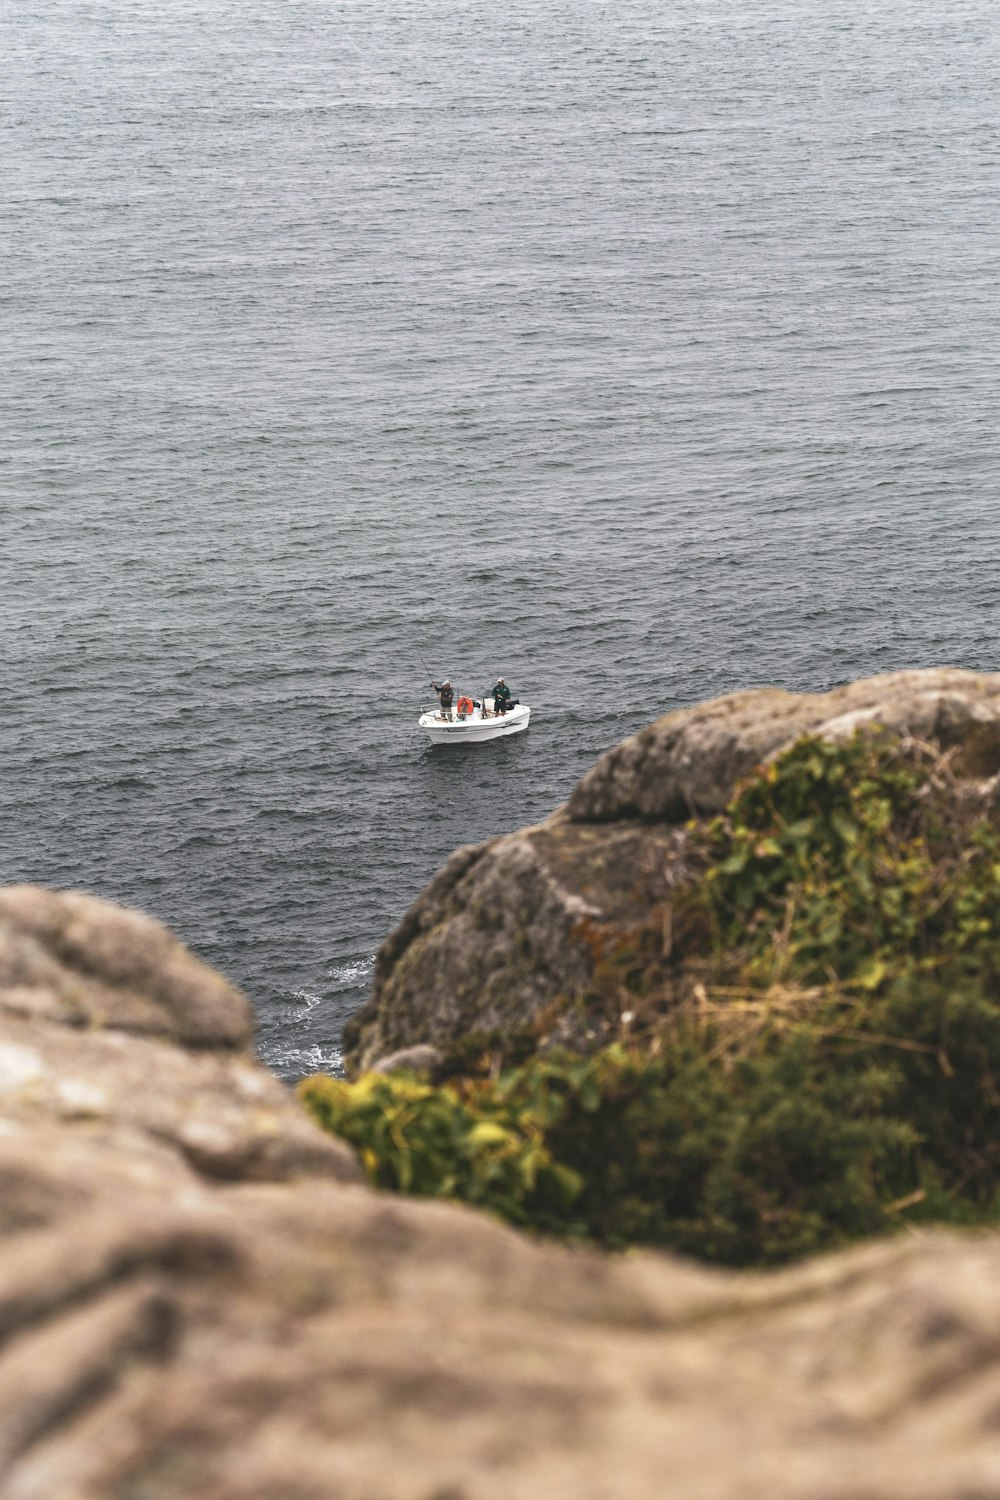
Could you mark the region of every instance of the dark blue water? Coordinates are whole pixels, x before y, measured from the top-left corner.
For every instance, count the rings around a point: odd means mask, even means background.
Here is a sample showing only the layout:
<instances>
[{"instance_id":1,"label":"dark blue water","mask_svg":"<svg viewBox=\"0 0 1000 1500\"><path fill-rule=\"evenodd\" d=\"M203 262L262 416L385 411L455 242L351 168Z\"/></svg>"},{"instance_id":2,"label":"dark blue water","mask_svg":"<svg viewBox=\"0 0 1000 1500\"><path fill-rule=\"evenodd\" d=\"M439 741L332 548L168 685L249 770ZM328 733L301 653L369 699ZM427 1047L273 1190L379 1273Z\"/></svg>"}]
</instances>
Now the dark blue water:
<instances>
[{"instance_id":1,"label":"dark blue water","mask_svg":"<svg viewBox=\"0 0 1000 1500\"><path fill-rule=\"evenodd\" d=\"M87 889L150 910L251 993L262 1019L261 1053L287 1077L337 1062L341 1024L365 995L375 947L451 849L539 818L557 804L600 751L669 707L763 681L804 690L903 665L995 666L999 600L996 358L1000 337L1000 136L995 105L1000 19L988 0L773 3L552 0L552 4L291 0L26 0L0 11L2 248L0 877ZM426 692L421 657L464 689L481 690L501 671L534 712L528 736L473 752L429 751L414 724Z\"/></svg>"}]
</instances>

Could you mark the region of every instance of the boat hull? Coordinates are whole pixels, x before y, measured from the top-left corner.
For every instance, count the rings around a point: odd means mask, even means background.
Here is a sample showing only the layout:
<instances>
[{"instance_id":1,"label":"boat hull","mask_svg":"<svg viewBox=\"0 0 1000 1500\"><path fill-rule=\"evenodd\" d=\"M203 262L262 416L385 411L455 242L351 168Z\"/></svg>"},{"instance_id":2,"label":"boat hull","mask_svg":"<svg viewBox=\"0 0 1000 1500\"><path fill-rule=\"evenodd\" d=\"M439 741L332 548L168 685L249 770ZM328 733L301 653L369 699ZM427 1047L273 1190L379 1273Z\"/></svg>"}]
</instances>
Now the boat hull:
<instances>
[{"instance_id":1,"label":"boat hull","mask_svg":"<svg viewBox=\"0 0 1000 1500\"><path fill-rule=\"evenodd\" d=\"M445 720L438 713L430 712L421 715L417 723L426 733L432 745L472 745L486 743L511 736L527 729L530 715L530 708L526 705L517 705L507 715L483 718L478 711L464 720Z\"/></svg>"}]
</instances>

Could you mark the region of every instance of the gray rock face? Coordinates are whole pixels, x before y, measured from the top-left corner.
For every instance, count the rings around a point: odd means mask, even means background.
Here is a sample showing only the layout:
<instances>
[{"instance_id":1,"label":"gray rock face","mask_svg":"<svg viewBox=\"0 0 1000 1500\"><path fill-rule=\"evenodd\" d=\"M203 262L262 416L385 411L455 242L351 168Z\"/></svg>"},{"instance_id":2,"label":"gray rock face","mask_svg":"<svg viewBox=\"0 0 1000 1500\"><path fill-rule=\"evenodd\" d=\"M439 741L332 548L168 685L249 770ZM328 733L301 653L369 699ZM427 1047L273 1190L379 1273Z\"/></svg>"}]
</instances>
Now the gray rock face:
<instances>
[{"instance_id":1,"label":"gray rock face","mask_svg":"<svg viewBox=\"0 0 1000 1500\"><path fill-rule=\"evenodd\" d=\"M676 821L719 811L742 776L807 733L833 738L846 737L863 725L877 723L892 731L955 750L967 775L992 777L1000 768L1000 676L950 669L901 672L854 683L817 695L797 695L770 688L742 692L668 715L606 754L582 779L566 804L570 818L579 822L602 822L625 818Z\"/></svg>"},{"instance_id":2,"label":"gray rock face","mask_svg":"<svg viewBox=\"0 0 1000 1500\"><path fill-rule=\"evenodd\" d=\"M721 1274L655 1255L603 1257L534 1243L470 1210L379 1195L362 1186L351 1155L312 1127L286 1093L246 1054L247 1004L148 919L84 898L0 891L0 940L9 959L0 982L0 1493L4 1500L544 1500L664 1500L958 1500L991 1500L1000 1490L996 1390L1000 1367L1000 1236L895 1239L768 1277ZM594 881L592 895L630 846L626 838Z\"/></svg>"},{"instance_id":3,"label":"gray rock face","mask_svg":"<svg viewBox=\"0 0 1000 1500\"><path fill-rule=\"evenodd\" d=\"M357 1180L360 1174L350 1152L311 1127L285 1090L248 1053L254 1021L248 1002L238 991L196 959L157 921L85 896L16 887L0 890L0 1103L8 1136L57 1121L130 1157L156 1158L160 1168L230 1180L278 1180L307 1172Z\"/></svg>"},{"instance_id":4,"label":"gray rock face","mask_svg":"<svg viewBox=\"0 0 1000 1500\"><path fill-rule=\"evenodd\" d=\"M107 1026L136 1035L164 1036L193 1047L244 1048L250 1040L254 1020L247 1001L216 973L196 963L164 926L143 914L113 907L82 894L58 894L30 887L10 887L0 891L0 1009L8 1014L53 1021L82 1028Z\"/></svg>"},{"instance_id":5,"label":"gray rock face","mask_svg":"<svg viewBox=\"0 0 1000 1500\"><path fill-rule=\"evenodd\" d=\"M389 1073L401 1070L407 1070L415 1072L429 1072L438 1067L444 1060L444 1056L439 1049L429 1045L419 1045L389 1054L379 1060L372 1072Z\"/></svg>"},{"instance_id":6,"label":"gray rock face","mask_svg":"<svg viewBox=\"0 0 1000 1500\"><path fill-rule=\"evenodd\" d=\"M995 1388L1000 1359L1000 1239L932 1236L882 1244L767 1278L717 1274L651 1255L607 1258L536 1245L468 1210L381 1196L346 1181L336 1150L301 1153L302 1134L274 1109L270 1129L293 1141L277 1181L204 1173L176 1139L177 1120L159 1139L147 1115L114 1122L64 1108L56 1086L87 1037L70 1031L46 1078L23 1067L19 1092L9 1085L0 1122L0 1492L6 1500L538 1500L659 1500L672 1493L698 1500L987 1500L1000 1484ZM215 1076L221 1118L236 1110L231 1077ZM92 1054L79 1052L75 1078L88 1083ZM259 1083L260 1109L272 1105L266 1079ZM135 1041L119 1033L123 1057Z\"/></svg>"},{"instance_id":7,"label":"gray rock face","mask_svg":"<svg viewBox=\"0 0 1000 1500\"><path fill-rule=\"evenodd\" d=\"M821 695L797 695L770 688L743 692L667 715L606 754L580 781L566 804L542 824L454 855L383 946L378 959L372 998L344 1032L349 1067L357 1073L386 1054L421 1043L445 1046L472 1032L509 1031L553 1014L552 1036L578 1046L600 1038L600 1022L579 1006L593 976L596 957L608 937L658 922L665 901L686 875L687 820L720 811L743 776L808 732L836 739L875 723L952 752L952 765L975 795L996 797L1000 758L1000 678L951 668L897 673L851 684Z\"/></svg>"}]
</instances>

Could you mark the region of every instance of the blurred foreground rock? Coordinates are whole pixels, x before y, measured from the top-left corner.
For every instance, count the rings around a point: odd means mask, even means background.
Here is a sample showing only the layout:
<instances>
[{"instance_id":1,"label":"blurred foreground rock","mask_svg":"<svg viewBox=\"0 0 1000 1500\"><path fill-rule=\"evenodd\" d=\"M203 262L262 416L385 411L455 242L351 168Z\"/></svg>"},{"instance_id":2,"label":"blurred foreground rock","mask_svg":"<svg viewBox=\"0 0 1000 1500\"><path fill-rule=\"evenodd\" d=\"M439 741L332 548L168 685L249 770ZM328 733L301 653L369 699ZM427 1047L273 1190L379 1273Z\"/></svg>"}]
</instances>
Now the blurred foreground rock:
<instances>
[{"instance_id":1,"label":"blurred foreground rock","mask_svg":"<svg viewBox=\"0 0 1000 1500\"><path fill-rule=\"evenodd\" d=\"M588 1013L585 996L608 939L668 922L669 896L689 876L687 821L719 812L742 777L806 733L844 739L865 725L879 725L947 751L964 795L997 799L1000 769L1000 677L950 668L895 673L847 685L820 695L800 695L769 688L746 691L667 715L610 751L584 776L566 803L541 824L455 853L414 904L378 954L372 998L345 1030L346 1057L353 1073L371 1067L386 1055L421 1044L445 1045L473 1032L508 1032L542 1021L552 1038L583 1049L602 1040L600 1020Z\"/></svg>"},{"instance_id":2,"label":"blurred foreground rock","mask_svg":"<svg viewBox=\"0 0 1000 1500\"><path fill-rule=\"evenodd\" d=\"M308 1174L355 1181L361 1176L349 1150L313 1128L284 1088L250 1054L254 1018L246 999L218 975L193 958L162 925L145 916L82 896L17 887L0 889L0 1104L3 1140L18 1141L57 1129L46 1165L58 1173L60 1151L96 1148L138 1181L188 1183L194 1176L225 1180L282 1180ZM0 1196L0 1215L18 1214L16 1197ZM67 1192L78 1174L63 1173Z\"/></svg>"}]
</instances>

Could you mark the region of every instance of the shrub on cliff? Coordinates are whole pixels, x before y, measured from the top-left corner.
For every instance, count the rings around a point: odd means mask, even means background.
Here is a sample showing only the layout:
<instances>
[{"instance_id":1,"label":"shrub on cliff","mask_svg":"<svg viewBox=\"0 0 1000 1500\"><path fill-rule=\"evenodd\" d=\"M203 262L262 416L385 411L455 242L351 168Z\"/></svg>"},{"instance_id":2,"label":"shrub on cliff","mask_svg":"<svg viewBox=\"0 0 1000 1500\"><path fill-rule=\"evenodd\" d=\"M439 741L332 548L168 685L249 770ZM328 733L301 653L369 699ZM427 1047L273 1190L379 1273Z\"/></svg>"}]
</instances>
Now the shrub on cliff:
<instances>
[{"instance_id":1,"label":"shrub on cliff","mask_svg":"<svg viewBox=\"0 0 1000 1500\"><path fill-rule=\"evenodd\" d=\"M453 1197L489 1206L513 1222L613 1245L652 1242L726 1264L771 1264L910 1220L993 1222L1000 1180L1000 840L988 815L959 797L945 758L922 746L867 734L842 745L804 739L741 787L722 816L693 832L704 870L677 902L668 954L656 933L622 936L598 980L604 999L629 1020L622 1042L585 1059L544 1052L507 1067L494 1048L488 1074L471 1066L435 1085L400 1076L351 1084L314 1078L302 1086L306 1103L321 1122L357 1144L373 1181L396 1188Z\"/></svg>"},{"instance_id":2,"label":"shrub on cliff","mask_svg":"<svg viewBox=\"0 0 1000 1500\"><path fill-rule=\"evenodd\" d=\"M800 985L832 983L855 990L876 990L887 977L936 972L952 960L993 980L1000 962L997 921L1000 916L1000 839L994 824L974 805L967 805L948 770L948 758L918 744L901 744L890 737L857 735L844 746L806 738L748 781L734 798L725 814L708 825L703 840L711 866L695 894L713 914L716 980L724 973L758 986L789 979Z\"/></svg>"},{"instance_id":3,"label":"shrub on cliff","mask_svg":"<svg viewBox=\"0 0 1000 1500\"><path fill-rule=\"evenodd\" d=\"M490 1208L513 1223L559 1229L566 1227L565 1211L583 1187L578 1175L554 1159L545 1137L560 1111L559 1095L543 1085L514 1093L480 1080L435 1086L404 1071L393 1075L367 1074L353 1084L319 1075L300 1084L300 1095L319 1124L355 1145L371 1181L377 1186L427 1196L446 1196Z\"/></svg>"}]
</instances>

